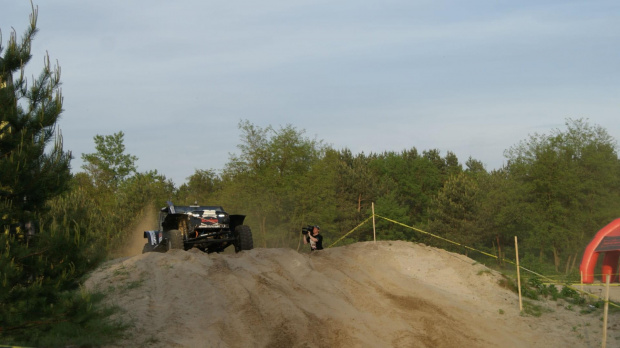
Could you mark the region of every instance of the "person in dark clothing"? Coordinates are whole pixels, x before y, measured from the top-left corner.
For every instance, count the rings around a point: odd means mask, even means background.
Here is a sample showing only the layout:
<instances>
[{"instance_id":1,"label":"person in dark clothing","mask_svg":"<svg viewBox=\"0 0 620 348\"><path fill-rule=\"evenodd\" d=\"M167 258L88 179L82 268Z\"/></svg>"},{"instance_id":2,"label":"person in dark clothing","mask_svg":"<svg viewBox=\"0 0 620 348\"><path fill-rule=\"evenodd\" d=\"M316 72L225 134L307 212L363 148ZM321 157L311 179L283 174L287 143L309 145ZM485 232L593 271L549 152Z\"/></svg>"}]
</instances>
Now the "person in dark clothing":
<instances>
[{"instance_id":1,"label":"person in dark clothing","mask_svg":"<svg viewBox=\"0 0 620 348\"><path fill-rule=\"evenodd\" d=\"M322 243L323 237L324 236L320 235L320 230L319 226L314 226L314 227L311 233L308 233L307 242L305 238L304 240L304 244L310 243L311 247L311 251L318 250L322 250L323 248Z\"/></svg>"}]
</instances>

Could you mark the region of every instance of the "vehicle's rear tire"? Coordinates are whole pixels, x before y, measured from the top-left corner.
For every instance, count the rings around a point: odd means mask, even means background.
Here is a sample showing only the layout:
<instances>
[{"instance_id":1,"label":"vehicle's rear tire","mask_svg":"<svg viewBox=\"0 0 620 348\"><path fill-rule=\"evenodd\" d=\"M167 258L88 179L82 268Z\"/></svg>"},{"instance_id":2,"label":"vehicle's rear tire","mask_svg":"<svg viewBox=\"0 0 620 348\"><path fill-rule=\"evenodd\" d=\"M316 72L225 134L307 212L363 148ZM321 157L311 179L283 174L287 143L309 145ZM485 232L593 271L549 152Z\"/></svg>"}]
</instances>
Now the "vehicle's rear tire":
<instances>
[{"instance_id":1,"label":"vehicle's rear tire","mask_svg":"<svg viewBox=\"0 0 620 348\"><path fill-rule=\"evenodd\" d=\"M181 231L177 230L168 230L170 231L165 231L163 232L163 236L167 241L167 250L176 249L184 249L183 235L182 235Z\"/></svg>"},{"instance_id":2,"label":"vehicle's rear tire","mask_svg":"<svg viewBox=\"0 0 620 348\"><path fill-rule=\"evenodd\" d=\"M146 243L143 248L142 252L143 254L149 252L153 251L154 247L150 243Z\"/></svg>"},{"instance_id":3,"label":"vehicle's rear tire","mask_svg":"<svg viewBox=\"0 0 620 348\"><path fill-rule=\"evenodd\" d=\"M252 233L250 227L245 225L240 225L235 228L235 233L237 240L235 244L235 251L238 252L242 250L249 250L253 249L253 242Z\"/></svg>"}]
</instances>

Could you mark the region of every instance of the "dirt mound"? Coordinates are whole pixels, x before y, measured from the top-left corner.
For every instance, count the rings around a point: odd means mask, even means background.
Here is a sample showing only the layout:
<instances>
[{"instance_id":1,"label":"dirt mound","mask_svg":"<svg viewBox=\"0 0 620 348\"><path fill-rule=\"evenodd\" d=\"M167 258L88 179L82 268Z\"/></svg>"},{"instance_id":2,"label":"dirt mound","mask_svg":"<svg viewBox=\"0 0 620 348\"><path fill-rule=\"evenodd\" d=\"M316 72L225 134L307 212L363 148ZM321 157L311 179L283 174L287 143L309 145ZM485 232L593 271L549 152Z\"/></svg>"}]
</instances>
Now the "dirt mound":
<instances>
[{"instance_id":1,"label":"dirt mound","mask_svg":"<svg viewBox=\"0 0 620 348\"><path fill-rule=\"evenodd\" d=\"M290 249L256 249L236 254L205 254L197 250L150 253L112 261L95 272L87 282L87 288L109 292L109 301L125 309L124 316L136 325L122 346L177 347L517 347L539 346L552 347L600 346L601 316L581 315L554 301L542 304L554 310L538 318L519 315L517 295L497 285L500 275L464 256L421 245L403 242L370 242L329 249L311 254L302 254Z\"/></svg>"}]
</instances>

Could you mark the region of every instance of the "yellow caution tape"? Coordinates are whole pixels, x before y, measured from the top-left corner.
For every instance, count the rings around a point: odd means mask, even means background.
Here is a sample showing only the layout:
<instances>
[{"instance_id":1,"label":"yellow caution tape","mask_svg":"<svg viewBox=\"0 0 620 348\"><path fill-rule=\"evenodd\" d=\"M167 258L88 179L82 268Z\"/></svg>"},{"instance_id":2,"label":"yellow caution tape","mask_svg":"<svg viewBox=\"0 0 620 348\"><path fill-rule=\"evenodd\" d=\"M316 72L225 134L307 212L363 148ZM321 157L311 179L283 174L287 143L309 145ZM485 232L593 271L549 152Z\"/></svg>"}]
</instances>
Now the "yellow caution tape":
<instances>
[{"instance_id":1,"label":"yellow caution tape","mask_svg":"<svg viewBox=\"0 0 620 348\"><path fill-rule=\"evenodd\" d=\"M327 247L329 248L333 246L339 242L357 229L367 222L373 217L371 216L362 222L357 226L348 232L344 235L329 246Z\"/></svg>"},{"instance_id":2,"label":"yellow caution tape","mask_svg":"<svg viewBox=\"0 0 620 348\"><path fill-rule=\"evenodd\" d=\"M474 251L479 252L485 255L495 258L497 258L497 256L492 254L487 253L473 248L459 243L439 236L433 234L416 228L411 226L409 226L391 219L375 214L375 216L396 224L409 228L418 232L426 234L442 240L451 243L465 248Z\"/></svg>"},{"instance_id":3,"label":"yellow caution tape","mask_svg":"<svg viewBox=\"0 0 620 348\"><path fill-rule=\"evenodd\" d=\"M477 252L493 258L498 259L496 255L491 254L462 244L411 226L409 226L400 222L375 214L374 216L381 218L385 220L393 223L433 237L447 242L456 245L460 246L469 250ZM549 277L548 277L519 265L519 269L521 269L537 276L547 281L547 284L551 283L564 286L576 291L576 292L596 298L603 300L599 296L586 292L576 288L570 284L559 284ZM335 242L328 247L331 247L336 244L361 226L370 220L373 216L371 216L365 220L353 229L348 232ZM502 260L516 266L516 263L510 260L511 259L502 259ZM609 301L610 305L620 308L620 305L613 302ZM610 286L620 286L620 284L610 284ZM596 284L581 284L591 286ZM596 286L605 286L603 283Z\"/></svg>"}]
</instances>

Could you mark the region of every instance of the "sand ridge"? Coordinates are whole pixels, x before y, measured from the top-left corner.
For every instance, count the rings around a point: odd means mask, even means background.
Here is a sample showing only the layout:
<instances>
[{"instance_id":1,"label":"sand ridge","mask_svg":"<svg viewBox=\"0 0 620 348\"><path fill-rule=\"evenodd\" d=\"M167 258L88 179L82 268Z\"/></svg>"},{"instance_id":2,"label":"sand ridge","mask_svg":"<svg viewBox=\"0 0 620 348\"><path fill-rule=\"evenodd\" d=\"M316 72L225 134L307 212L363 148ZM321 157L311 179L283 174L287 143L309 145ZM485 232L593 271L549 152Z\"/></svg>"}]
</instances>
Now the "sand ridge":
<instances>
[{"instance_id":1,"label":"sand ridge","mask_svg":"<svg viewBox=\"0 0 620 348\"><path fill-rule=\"evenodd\" d=\"M589 347L600 346L602 328L599 314L582 314L554 301L540 302L552 311L538 318L519 315L517 295L497 285L502 275L464 256L419 244L395 241L391 242L364 242L308 254L289 249L260 248L235 254L205 254L195 249L188 251L174 250L167 253L150 253L113 260L94 272L86 283L87 288L107 291L109 302L124 309L123 317L135 325L120 346L169 347L521 347L535 346L558 347ZM607 346L614 346L618 328L611 326Z\"/></svg>"}]
</instances>

